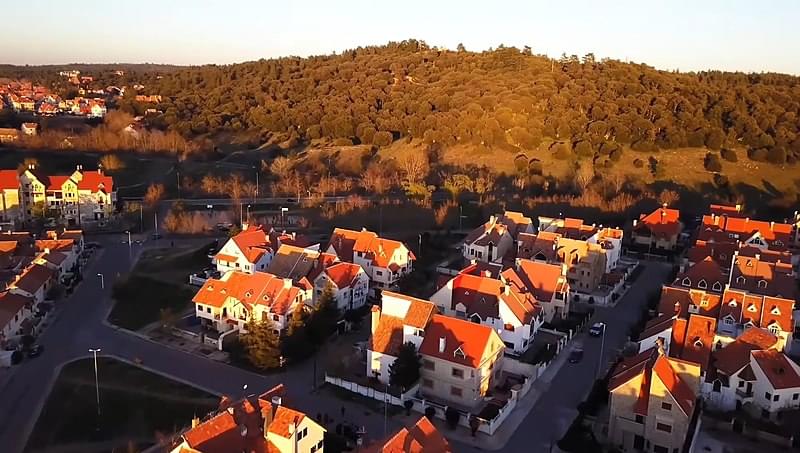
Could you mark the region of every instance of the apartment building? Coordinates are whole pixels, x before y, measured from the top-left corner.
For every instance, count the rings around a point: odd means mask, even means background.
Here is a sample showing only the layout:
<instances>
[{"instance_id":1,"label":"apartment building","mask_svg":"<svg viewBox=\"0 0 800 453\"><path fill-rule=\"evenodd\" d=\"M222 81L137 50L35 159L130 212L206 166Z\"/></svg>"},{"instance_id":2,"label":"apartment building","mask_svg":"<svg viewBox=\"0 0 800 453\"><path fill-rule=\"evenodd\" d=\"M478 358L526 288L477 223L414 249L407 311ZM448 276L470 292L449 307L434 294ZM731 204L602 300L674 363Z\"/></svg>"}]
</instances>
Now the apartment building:
<instances>
[{"instance_id":1,"label":"apartment building","mask_svg":"<svg viewBox=\"0 0 800 453\"><path fill-rule=\"evenodd\" d=\"M83 221L98 220L109 218L114 211L117 199L112 176L105 176L101 168L94 172L84 172L81 165L70 175L47 175L31 166L19 176L20 186L22 195L23 215L26 219L35 214L36 206L40 205L45 210L56 211L71 224L78 224Z\"/></svg>"}]
</instances>

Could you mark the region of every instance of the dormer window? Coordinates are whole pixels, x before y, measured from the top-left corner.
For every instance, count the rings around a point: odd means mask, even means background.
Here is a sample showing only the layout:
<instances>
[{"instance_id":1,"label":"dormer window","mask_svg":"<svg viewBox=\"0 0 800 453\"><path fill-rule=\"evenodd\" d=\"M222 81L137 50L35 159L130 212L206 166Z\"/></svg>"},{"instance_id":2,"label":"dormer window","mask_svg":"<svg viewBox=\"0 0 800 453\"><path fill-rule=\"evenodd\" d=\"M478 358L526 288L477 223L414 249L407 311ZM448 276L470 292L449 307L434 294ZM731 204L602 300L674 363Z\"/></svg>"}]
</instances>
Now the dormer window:
<instances>
[{"instance_id":1,"label":"dormer window","mask_svg":"<svg viewBox=\"0 0 800 453\"><path fill-rule=\"evenodd\" d=\"M744 284L746 281L746 279L742 276L738 276L736 280L737 284Z\"/></svg>"},{"instance_id":2,"label":"dormer window","mask_svg":"<svg viewBox=\"0 0 800 453\"><path fill-rule=\"evenodd\" d=\"M698 339L696 339L695 343L694 341L694 346L698 348L702 348L703 346L703 344L702 340Z\"/></svg>"},{"instance_id":3,"label":"dormer window","mask_svg":"<svg viewBox=\"0 0 800 453\"><path fill-rule=\"evenodd\" d=\"M249 291L245 293L245 297L252 297L252 293Z\"/></svg>"},{"instance_id":4,"label":"dormer window","mask_svg":"<svg viewBox=\"0 0 800 453\"><path fill-rule=\"evenodd\" d=\"M453 353L454 355L454 357L458 357L462 358L462 359L466 357L465 354L462 349L460 345L459 347L455 349Z\"/></svg>"},{"instance_id":5,"label":"dormer window","mask_svg":"<svg viewBox=\"0 0 800 453\"><path fill-rule=\"evenodd\" d=\"M780 328L778 324L774 322L768 326L768 329L772 334L777 336L779 334Z\"/></svg>"},{"instance_id":6,"label":"dormer window","mask_svg":"<svg viewBox=\"0 0 800 453\"><path fill-rule=\"evenodd\" d=\"M777 246L783 246L783 242L781 240L777 240L773 243Z\"/></svg>"},{"instance_id":7,"label":"dormer window","mask_svg":"<svg viewBox=\"0 0 800 453\"><path fill-rule=\"evenodd\" d=\"M702 289L706 289L708 285L707 286L707 282L703 279L701 279L698 283L698 287Z\"/></svg>"},{"instance_id":8,"label":"dormer window","mask_svg":"<svg viewBox=\"0 0 800 453\"><path fill-rule=\"evenodd\" d=\"M758 287L761 288L766 288L767 286L767 281L762 279L758 283Z\"/></svg>"},{"instance_id":9,"label":"dormer window","mask_svg":"<svg viewBox=\"0 0 800 453\"><path fill-rule=\"evenodd\" d=\"M714 283L712 287L712 290L716 291L720 291L722 290L722 286L720 282L718 281Z\"/></svg>"},{"instance_id":10,"label":"dormer window","mask_svg":"<svg viewBox=\"0 0 800 453\"><path fill-rule=\"evenodd\" d=\"M746 266L748 267L752 267L753 265L753 260L748 259L746 262Z\"/></svg>"},{"instance_id":11,"label":"dormer window","mask_svg":"<svg viewBox=\"0 0 800 453\"><path fill-rule=\"evenodd\" d=\"M771 310L771 314L774 315L778 316L782 314L781 313L778 307L776 306Z\"/></svg>"},{"instance_id":12,"label":"dormer window","mask_svg":"<svg viewBox=\"0 0 800 453\"><path fill-rule=\"evenodd\" d=\"M738 306L737 302L734 300L730 300L728 304L729 307L733 307L734 308Z\"/></svg>"},{"instance_id":13,"label":"dormer window","mask_svg":"<svg viewBox=\"0 0 800 453\"><path fill-rule=\"evenodd\" d=\"M687 277L685 277L682 281L682 285L685 286L691 286L691 280Z\"/></svg>"},{"instance_id":14,"label":"dormer window","mask_svg":"<svg viewBox=\"0 0 800 453\"><path fill-rule=\"evenodd\" d=\"M756 312L757 310L756 306L753 304L751 304L748 308L747 310L750 312Z\"/></svg>"}]
</instances>

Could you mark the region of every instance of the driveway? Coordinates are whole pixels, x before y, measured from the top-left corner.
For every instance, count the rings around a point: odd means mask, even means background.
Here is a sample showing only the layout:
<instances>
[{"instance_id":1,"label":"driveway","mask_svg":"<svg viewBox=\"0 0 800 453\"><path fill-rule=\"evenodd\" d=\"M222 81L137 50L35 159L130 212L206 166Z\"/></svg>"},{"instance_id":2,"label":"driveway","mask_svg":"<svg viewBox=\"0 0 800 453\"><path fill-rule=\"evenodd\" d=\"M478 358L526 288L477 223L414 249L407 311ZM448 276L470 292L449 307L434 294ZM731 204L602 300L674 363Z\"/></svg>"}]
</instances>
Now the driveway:
<instances>
[{"instance_id":1,"label":"driveway","mask_svg":"<svg viewBox=\"0 0 800 453\"><path fill-rule=\"evenodd\" d=\"M549 388L541 395L533 408L518 426L505 446L502 452L549 452L552 445L561 439L578 413L577 406L588 394L596 377L602 340L580 333L563 353L568 354L571 347L580 342L584 349L584 358L579 364L565 363L551 380ZM650 292L660 287L670 272L670 265L662 263L642 262L643 271L631 288L615 307L597 308L594 316L589 324L596 322L605 322L607 326L600 374L604 374L609 363L614 360L619 350L627 340L629 329L637 320ZM471 452L484 451L454 441L458 452Z\"/></svg>"}]
</instances>

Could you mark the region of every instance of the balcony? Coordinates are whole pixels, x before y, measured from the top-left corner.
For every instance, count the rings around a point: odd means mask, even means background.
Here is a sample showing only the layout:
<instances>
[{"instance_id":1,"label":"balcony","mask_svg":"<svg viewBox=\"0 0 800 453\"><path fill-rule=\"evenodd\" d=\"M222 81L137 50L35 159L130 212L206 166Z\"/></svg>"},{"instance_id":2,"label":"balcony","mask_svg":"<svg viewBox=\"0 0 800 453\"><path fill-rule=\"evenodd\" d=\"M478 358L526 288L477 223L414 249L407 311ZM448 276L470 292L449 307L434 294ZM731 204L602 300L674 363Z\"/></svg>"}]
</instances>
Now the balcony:
<instances>
[{"instance_id":1,"label":"balcony","mask_svg":"<svg viewBox=\"0 0 800 453\"><path fill-rule=\"evenodd\" d=\"M735 391L736 395L742 398L751 398L753 397L753 393L752 389L748 390L744 388L736 388Z\"/></svg>"}]
</instances>

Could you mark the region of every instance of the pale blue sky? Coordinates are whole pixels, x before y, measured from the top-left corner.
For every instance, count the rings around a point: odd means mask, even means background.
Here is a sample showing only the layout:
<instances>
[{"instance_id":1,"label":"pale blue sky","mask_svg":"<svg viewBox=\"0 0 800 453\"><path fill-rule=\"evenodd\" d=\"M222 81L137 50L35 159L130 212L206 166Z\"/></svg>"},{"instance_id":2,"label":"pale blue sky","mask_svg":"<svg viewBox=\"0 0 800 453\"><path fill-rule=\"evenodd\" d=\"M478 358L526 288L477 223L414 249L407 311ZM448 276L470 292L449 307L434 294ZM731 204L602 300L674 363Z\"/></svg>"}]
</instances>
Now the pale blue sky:
<instances>
[{"instance_id":1,"label":"pale blue sky","mask_svg":"<svg viewBox=\"0 0 800 453\"><path fill-rule=\"evenodd\" d=\"M357 0L223 0L81 0L27 0L4 4L0 41L0 63L35 64L82 62L149 62L182 64L229 63L279 56L320 54L411 37L453 49L461 41L469 50L481 50L501 44L519 46L530 45L535 52L553 56L594 52L596 56L643 62L662 69L698 70L711 69L800 73L800 0L668 0L584 0L541 1L537 0L424 0L375 1Z\"/></svg>"}]
</instances>

